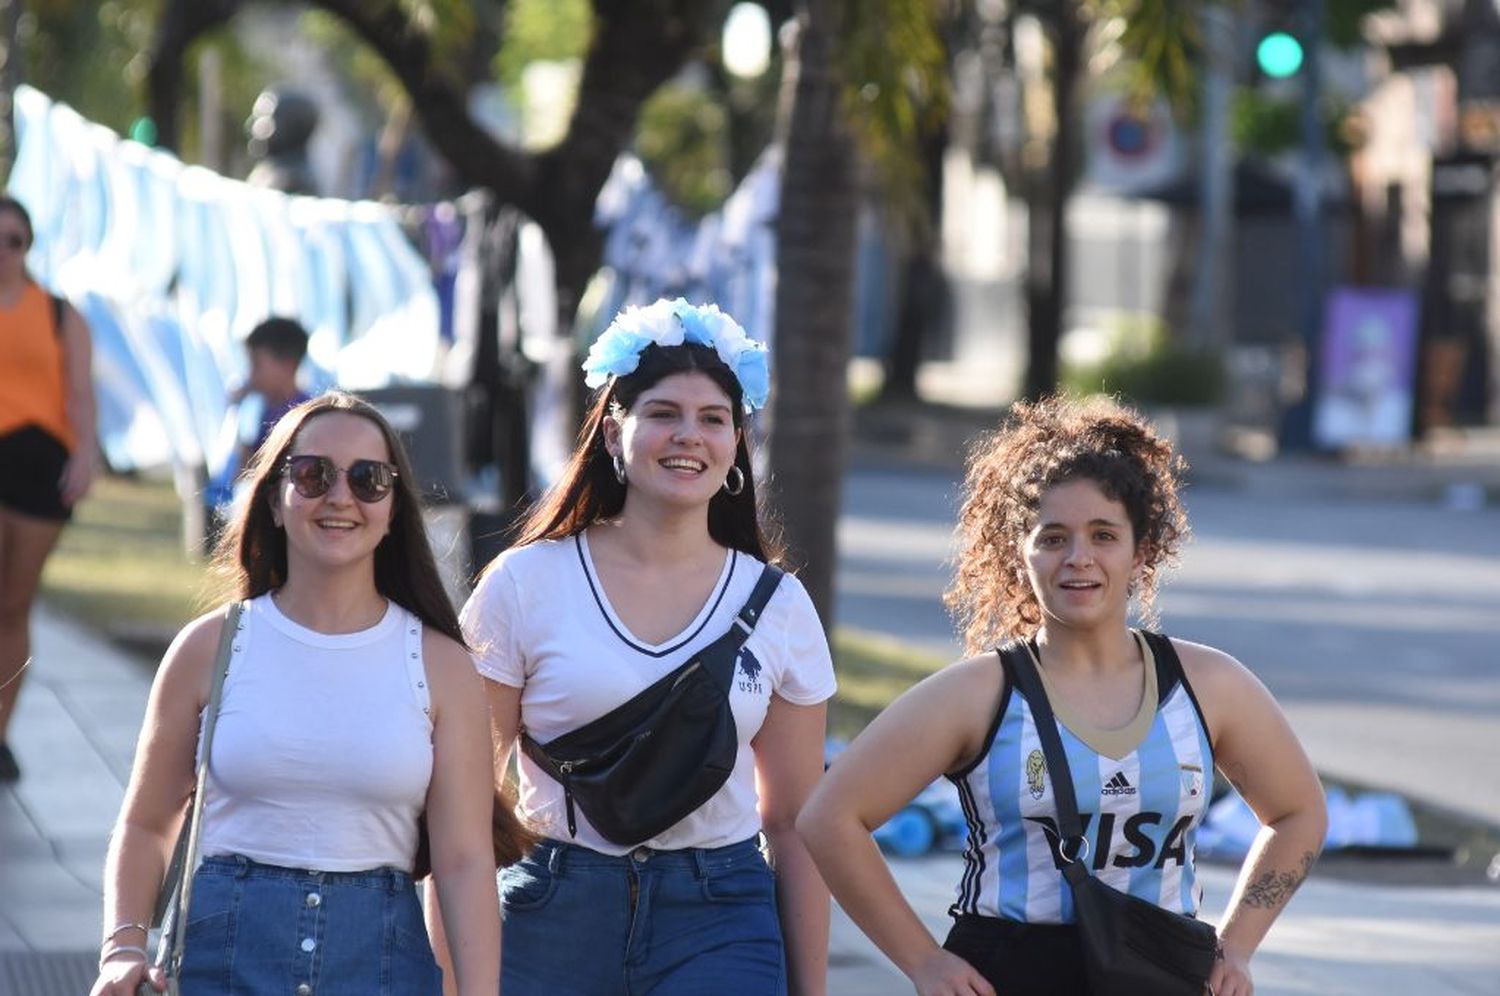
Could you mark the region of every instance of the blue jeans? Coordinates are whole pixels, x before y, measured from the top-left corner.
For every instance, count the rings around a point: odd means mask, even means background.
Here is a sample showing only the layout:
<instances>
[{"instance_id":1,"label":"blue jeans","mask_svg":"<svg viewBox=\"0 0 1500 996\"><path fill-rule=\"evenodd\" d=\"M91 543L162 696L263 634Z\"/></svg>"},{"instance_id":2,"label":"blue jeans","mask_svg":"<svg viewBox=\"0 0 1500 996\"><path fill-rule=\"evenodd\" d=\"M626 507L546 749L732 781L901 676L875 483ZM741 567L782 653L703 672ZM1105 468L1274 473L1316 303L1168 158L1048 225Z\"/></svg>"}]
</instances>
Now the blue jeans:
<instances>
[{"instance_id":1,"label":"blue jeans","mask_svg":"<svg viewBox=\"0 0 1500 996\"><path fill-rule=\"evenodd\" d=\"M429 943L412 880L408 874L390 867L351 873L315 872L260 864L238 855L206 858L195 875L187 924L181 982L182 996L262 996L440 996L442 978Z\"/></svg>"},{"instance_id":2,"label":"blue jeans","mask_svg":"<svg viewBox=\"0 0 1500 996\"><path fill-rule=\"evenodd\" d=\"M785 959L773 876L754 839L719 848L664 851L641 848L624 857L607 856L583 847L545 840L524 860L501 871L499 879L503 925L502 992L507 996L694 996L715 992L740 996L783 996L787 991Z\"/></svg>"}]
</instances>

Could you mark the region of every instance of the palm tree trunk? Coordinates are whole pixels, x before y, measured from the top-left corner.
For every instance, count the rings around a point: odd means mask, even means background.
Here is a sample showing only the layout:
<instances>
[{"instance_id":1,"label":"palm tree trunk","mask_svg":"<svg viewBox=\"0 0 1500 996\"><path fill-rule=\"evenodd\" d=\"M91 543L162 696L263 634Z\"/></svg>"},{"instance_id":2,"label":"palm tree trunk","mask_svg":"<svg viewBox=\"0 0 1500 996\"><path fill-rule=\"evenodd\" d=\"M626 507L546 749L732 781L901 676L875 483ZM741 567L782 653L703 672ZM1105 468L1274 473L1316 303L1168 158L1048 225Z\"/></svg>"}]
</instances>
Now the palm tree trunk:
<instances>
[{"instance_id":1,"label":"palm tree trunk","mask_svg":"<svg viewBox=\"0 0 1500 996\"><path fill-rule=\"evenodd\" d=\"M1069 2L1047 22L1053 57L1052 90L1055 127L1053 147L1040 194L1030 199L1029 252L1026 296L1028 307L1028 359L1023 386L1024 397L1035 399L1056 391L1059 378L1059 348L1068 297L1067 272L1069 259L1065 215L1077 177L1077 137L1073 132L1075 96L1081 72L1087 25L1075 2Z\"/></svg>"},{"instance_id":2,"label":"palm tree trunk","mask_svg":"<svg viewBox=\"0 0 1500 996\"><path fill-rule=\"evenodd\" d=\"M771 487L784 518L787 547L826 628L832 628L837 523L849 420L846 373L851 344L856 187L854 147L844 119L841 87L833 59L839 4L830 0L807 0L801 11L802 26L796 59L788 59L787 72L796 74L777 227L779 280L777 289L774 352L776 386L771 415Z\"/></svg>"}]
</instances>

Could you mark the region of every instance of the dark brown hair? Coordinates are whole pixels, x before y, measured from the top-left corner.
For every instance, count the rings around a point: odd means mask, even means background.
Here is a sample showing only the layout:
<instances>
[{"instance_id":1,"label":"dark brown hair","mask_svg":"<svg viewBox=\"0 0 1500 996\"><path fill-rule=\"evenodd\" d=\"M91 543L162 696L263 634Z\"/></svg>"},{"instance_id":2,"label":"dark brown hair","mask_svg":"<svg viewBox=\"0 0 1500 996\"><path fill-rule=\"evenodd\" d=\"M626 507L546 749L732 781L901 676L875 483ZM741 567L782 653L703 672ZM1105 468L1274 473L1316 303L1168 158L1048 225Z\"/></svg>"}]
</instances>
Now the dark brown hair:
<instances>
[{"instance_id":1,"label":"dark brown hair","mask_svg":"<svg viewBox=\"0 0 1500 996\"><path fill-rule=\"evenodd\" d=\"M1161 567L1173 561L1190 532L1179 494L1185 462L1139 413L1107 398L1076 400L1056 396L1035 403L1019 402L1012 407L1005 426L976 442L969 455L958 529L960 543L955 580L944 599L962 630L968 653L978 653L1009 639L1032 637L1042 625L1041 609L1027 576L1023 548L1046 490L1079 478L1094 482L1108 498L1124 505L1142 563L1137 594L1143 622L1155 621L1154 601Z\"/></svg>"},{"instance_id":2,"label":"dark brown hair","mask_svg":"<svg viewBox=\"0 0 1500 996\"><path fill-rule=\"evenodd\" d=\"M34 230L30 214L20 201L8 195L0 194L0 213L8 211L16 216L25 230L27 249L34 243Z\"/></svg>"},{"instance_id":3,"label":"dark brown hair","mask_svg":"<svg viewBox=\"0 0 1500 996\"><path fill-rule=\"evenodd\" d=\"M743 392L735 375L712 348L692 342L666 347L651 343L642 350L636 371L613 378L597 392L580 433L578 443L559 481L527 513L516 529L514 542L517 546L575 535L597 521L618 515L625 502L626 486L616 479L605 443L604 422L617 409L628 411L646 390L671 374L698 371L708 376L729 396L734 427L740 432L734 462L744 476L744 488L734 496L720 489L709 502L708 526L711 537L722 546L746 552L770 564L780 559L782 551L767 513L757 495L743 410Z\"/></svg>"},{"instance_id":4,"label":"dark brown hair","mask_svg":"<svg viewBox=\"0 0 1500 996\"><path fill-rule=\"evenodd\" d=\"M248 349L260 349L279 359L300 364L307 351L308 333L298 321L284 317L270 317L255 326L243 341Z\"/></svg>"}]
</instances>

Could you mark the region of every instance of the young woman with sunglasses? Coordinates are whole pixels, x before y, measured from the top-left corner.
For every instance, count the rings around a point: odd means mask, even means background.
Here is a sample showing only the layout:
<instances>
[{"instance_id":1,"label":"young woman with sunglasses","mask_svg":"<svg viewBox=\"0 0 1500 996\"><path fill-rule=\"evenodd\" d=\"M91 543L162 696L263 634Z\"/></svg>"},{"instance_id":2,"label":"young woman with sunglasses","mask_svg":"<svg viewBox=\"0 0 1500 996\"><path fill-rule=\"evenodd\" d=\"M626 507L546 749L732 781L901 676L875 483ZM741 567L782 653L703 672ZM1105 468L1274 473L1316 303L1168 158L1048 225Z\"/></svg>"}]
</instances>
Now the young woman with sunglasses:
<instances>
[{"instance_id":1,"label":"young woman with sunglasses","mask_svg":"<svg viewBox=\"0 0 1500 996\"><path fill-rule=\"evenodd\" d=\"M498 984L498 922L491 820L491 744L484 695L429 549L406 455L390 426L371 405L335 392L301 404L281 420L252 464L250 498L221 541L220 560L245 607L225 680L205 798L200 866L194 878L181 983L182 994L440 994L443 989L411 878L424 812L440 906L454 925L451 964L458 994L493 996ZM110 845L106 867L105 932L95 996L133 996L146 973L145 928L194 781L195 755L224 613L216 610L187 626L168 650L154 684L127 794Z\"/></svg>"},{"instance_id":2,"label":"young woman with sunglasses","mask_svg":"<svg viewBox=\"0 0 1500 996\"><path fill-rule=\"evenodd\" d=\"M46 561L75 505L89 488L96 471L95 403L91 378L90 332L78 312L37 285L26 271L25 258L34 236L26 208L12 198L0 196L0 783L19 779L21 770L5 738L30 653L29 626L32 605Z\"/></svg>"},{"instance_id":3,"label":"young woman with sunglasses","mask_svg":"<svg viewBox=\"0 0 1500 996\"><path fill-rule=\"evenodd\" d=\"M767 353L717 308L666 300L622 312L595 343L585 364L588 385L600 388L567 471L520 525L516 544L487 568L462 616L488 689L501 773L522 730L543 744L616 708L726 633L776 551L759 518L745 412L764 404L768 388ZM825 993L829 898L794 828L795 816L822 771L826 703L835 687L822 626L802 585L789 575L783 578L736 659L730 693L739 751L729 780L702 806L652 839L625 846L603 837L579 808L573 834L564 789L525 755L519 760L522 815L547 839L501 875L504 996L732 993L741 996Z\"/></svg>"},{"instance_id":4,"label":"young woman with sunglasses","mask_svg":"<svg viewBox=\"0 0 1500 996\"><path fill-rule=\"evenodd\" d=\"M1111 402L1054 400L1014 406L1010 423L972 450L960 516L957 576L949 597L972 657L936 672L892 703L838 758L806 807L799 824L840 905L910 979L920 996L1089 996L1072 895L1061 871L1070 853L1106 885L1180 914L1198 915L1202 893L1195 876L1194 837L1209 801L1216 766L1237 787L1263 824L1219 927L1220 951L1204 992L1221 996L1251 996L1250 958L1314 862L1322 843L1327 818L1319 780L1277 703L1250 671L1221 650L1129 627L1132 597L1150 621L1159 572L1175 556L1189 529L1178 491L1182 461L1140 416ZM970 832L951 930L940 947L903 898L869 834L943 774L956 784ZM1085 832L1083 842L1059 843L1051 777L1030 703L995 648L1010 641L1033 659L1056 718Z\"/></svg>"}]
</instances>

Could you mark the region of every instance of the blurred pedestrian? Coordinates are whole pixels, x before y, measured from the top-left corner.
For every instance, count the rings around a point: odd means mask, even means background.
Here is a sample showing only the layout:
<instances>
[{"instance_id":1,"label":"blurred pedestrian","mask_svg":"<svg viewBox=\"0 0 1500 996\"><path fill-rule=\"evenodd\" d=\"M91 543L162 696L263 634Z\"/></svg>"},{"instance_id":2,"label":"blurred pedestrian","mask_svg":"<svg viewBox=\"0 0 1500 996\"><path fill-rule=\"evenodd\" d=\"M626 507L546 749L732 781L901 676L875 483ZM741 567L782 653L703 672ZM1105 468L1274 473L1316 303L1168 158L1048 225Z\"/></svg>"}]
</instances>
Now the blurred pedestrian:
<instances>
[{"instance_id":1,"label":"blurred pedestrian","mask_svg":"<svg viewBox=\"0 0 1500 996\"><path fill-rule=\"evenodd\" d=\"M240 467L249 466L249 460L264 444L277 422L287 413L310 397L298 387L298 369L307 352L308 334L300 323L291 318L271 317L256 325L247 336L244 343L249 361L249 372L246 382L228 398L232 404L240 404L251 394L256 395L260 405L255 435L242 440Z\"/></svg>"},{"instance_id":2,"label":"blurred pedestrian","mask_svg":"<svg viewBox=\"0 0 1500 996\"><path fill-rule=\"evenodd\" d=\"M412 881L423 815L429 829L438 900L455 928L453 967L459 994L493 996L498 984L498 923L491 827L491 747L484 695L430 551L407 458L392 428L373 407L346 394L329 393L295 408L276 426L250 468L252 494L221 542L221 561L245 607L225 680L203 809L201 863L194 876L182 974L182 993L283 993L438 994L443 990ZM194 783L195 751L224 615L216 610L180 632L157 672L127 794L109 848L105 877L105 938L94 996L132 996L145 974L145 922L157 896L171 844Z\"/></svg>"},{"instance_id":3,"label":"blurred pedestrian","mask_svg":"<svg viewBox=\"0 0 1500 996\"><path fill-rule=\"evenodd\" d=\"M546 837L528 858L501 873L503 992L510 996L647 993L819 994L826 991L829 897L795 830L795 816L821 773L827 702L836 688L824 632L806 591L791 575L781 579L761 614L745 609L778 551L759 515L744 411L763 406L769 389L767 352L715 306L692 306L679 299L623 311L594 344L585 365L588 385L600 388L563 478L520 525L516 544L489 565L461 616L488 687L501 772L520 736L542 745L610 716L730 632L749 614L751 631L731 663L728 702L734 718L726 781L700 806L645 840L609 838L527 748L520 760L521 814ZM628 803L649 813L665 800L643 792Z\"/></svg>"},{"instance_id":4,"label":"blurred pedestrian","mask_svg":"<svg viewBox=\"0 0 1500 996\"><path fill-rule=\"evenodd\" d=\"M1189 528L1179 497L1181 460L1139 415L1112 403L1054 400L1014 406L1009 424L973 451L967 469L957 576L947 600L962 624L970 657L932 675L892 703L835 761L798 823L839 904L912 981L919 994L1089 994L1072 895L1061 869L1074 860L1109 887L1182 915L1197 916L1202 893L1195 874L1194 835L1208 804L1216 766L1237 787L1263 824L1219 928L1219 953L1208 982L1216 996L1249 996L1249 959L1321 850L1327 818L1319 780L1276 702L1250 671L1222 651L1127 626L1132 595L1149 623L1160 569L1174 557ZM952 931L940 947L901 895L869 834L941 774L956 783L970 830ZM1084 828L1083 839L1062 842L1047 757L1032 706L1012 663L988 648L1006 644L1036 670L1055 717Z\"/></svg>"},{"instance_id":5,"label":"blurred pedestrian","mask_svg":"<svg viewBox=\"0 0 1500 996\"><path fill-rule=\"evenodd\" d=\"M75 309L37 285L26 269L25 258L34 238L29 212L14 198L0 196L0 637L0 782L19 779L20 767L5 739L30 653L30 615L43 567L76 503L87 493L97 471L96 412L91 376L91 345L88 327Z\"/></svg>"}]
</instances>

